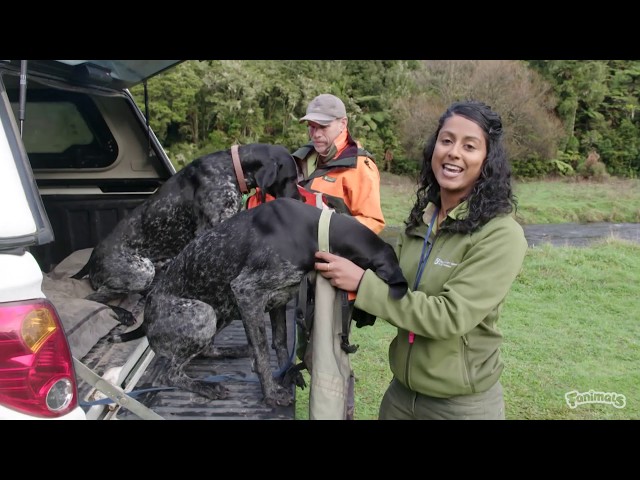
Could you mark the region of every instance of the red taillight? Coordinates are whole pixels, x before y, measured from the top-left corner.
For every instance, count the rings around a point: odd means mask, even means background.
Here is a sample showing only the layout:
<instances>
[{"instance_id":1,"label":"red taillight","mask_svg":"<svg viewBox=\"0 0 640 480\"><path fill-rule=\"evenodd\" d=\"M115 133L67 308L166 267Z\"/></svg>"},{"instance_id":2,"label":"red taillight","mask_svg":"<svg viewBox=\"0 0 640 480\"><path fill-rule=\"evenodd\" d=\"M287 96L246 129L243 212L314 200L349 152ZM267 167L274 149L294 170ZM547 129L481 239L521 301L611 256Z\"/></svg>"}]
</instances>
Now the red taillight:
<instances>
[{"instance_id":1,"label":"red taillight","mask_svg":"<svg viewBox=\"0 0 640 480\"><path fill-rule=\"evenodd\" d=\"M27 414L50 418L64 415L77 407L77 387L70 349L59 318L53 305L44 298L29 301L5 303L0 306L0 403L5 406Z\"/></svg>"}]
</instances>

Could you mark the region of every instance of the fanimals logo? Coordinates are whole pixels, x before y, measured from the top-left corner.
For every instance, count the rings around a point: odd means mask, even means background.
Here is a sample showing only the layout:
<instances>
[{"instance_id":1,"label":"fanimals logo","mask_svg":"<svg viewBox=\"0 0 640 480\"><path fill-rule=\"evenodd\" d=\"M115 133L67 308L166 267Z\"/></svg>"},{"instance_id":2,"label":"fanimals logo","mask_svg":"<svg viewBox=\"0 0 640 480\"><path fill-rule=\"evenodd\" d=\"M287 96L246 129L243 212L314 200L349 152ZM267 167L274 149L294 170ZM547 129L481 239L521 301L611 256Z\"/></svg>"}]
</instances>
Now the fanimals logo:
<instances>
[{"instance_id":1,"label":"fanimals logo","mask_svg":"<svg viewBox=\"0 0 640 480\"><path fill-rule=\"evenodd\" d=\"M570 409L575 409L580 405L594 403L609 404L616 408L620 409L626 407L626 399L625 395L612 392L601 392L590 390L587 392L579 392L575 390L565 393L565 400Z\"/></svg>"}]
</instances>

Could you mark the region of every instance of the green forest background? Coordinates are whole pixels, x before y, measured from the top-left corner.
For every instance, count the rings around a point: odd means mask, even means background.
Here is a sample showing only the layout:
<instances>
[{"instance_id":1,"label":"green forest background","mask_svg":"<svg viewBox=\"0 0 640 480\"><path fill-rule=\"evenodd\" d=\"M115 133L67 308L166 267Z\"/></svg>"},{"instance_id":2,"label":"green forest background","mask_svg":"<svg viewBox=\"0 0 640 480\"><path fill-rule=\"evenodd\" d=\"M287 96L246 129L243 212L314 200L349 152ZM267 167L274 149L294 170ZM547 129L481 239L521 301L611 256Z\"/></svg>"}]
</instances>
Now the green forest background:
<instances>
[{"instance_id":1,"label":"green forest background","mask_svg":"<svg viewBox=\"0 0 640 480\"><path fill-rule=\"evenodd\" d=\"M637 178L640 173L640 115L636 117L640 84L640 60L288 60L189 60L149 80L147 86L150 124L178 170L202 154L225 149L235 143L244 144L258 142L281 144L292 150L308 141L306 126L298 122L310 100L319 93L334 93L346 103L351 133L374 155L381 170L403 175L412 175L419 171L423 146L445 108L455 100L472 99L484 101L502 116L506 143L516 178L536 179L560 176L578 179L606 180L609 176ZM136 102L144 109L144 86L138 86L131 90ZM393 153L393 161L386 165L382 160L386 151Z\"/></svg>"}]
</instances>

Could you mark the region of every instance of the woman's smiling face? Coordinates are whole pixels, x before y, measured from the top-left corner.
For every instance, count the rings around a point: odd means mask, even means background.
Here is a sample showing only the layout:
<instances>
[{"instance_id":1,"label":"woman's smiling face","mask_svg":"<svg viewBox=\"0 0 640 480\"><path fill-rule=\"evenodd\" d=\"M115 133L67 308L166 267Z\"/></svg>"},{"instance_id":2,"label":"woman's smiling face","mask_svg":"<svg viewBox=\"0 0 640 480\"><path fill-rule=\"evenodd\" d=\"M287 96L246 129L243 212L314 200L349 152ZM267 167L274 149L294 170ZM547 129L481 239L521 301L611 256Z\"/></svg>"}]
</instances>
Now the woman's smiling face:
<instances>
[{"instance_id":1,"label":"woman's smiling face","mask_svg":"<svg viewBox=\"0 0 640 480\"><path fill-rule=\"evenodd\" d=\"M431 165L433 172L440 187L441 193L449 196L453 195L459 202L470 193L476 181L479 177L483 163L487 155L487 142L482 128L474 122L464 117L457 115L453 115L445 121L438 135L432 157Z\"/></svg>"}]
</instances>

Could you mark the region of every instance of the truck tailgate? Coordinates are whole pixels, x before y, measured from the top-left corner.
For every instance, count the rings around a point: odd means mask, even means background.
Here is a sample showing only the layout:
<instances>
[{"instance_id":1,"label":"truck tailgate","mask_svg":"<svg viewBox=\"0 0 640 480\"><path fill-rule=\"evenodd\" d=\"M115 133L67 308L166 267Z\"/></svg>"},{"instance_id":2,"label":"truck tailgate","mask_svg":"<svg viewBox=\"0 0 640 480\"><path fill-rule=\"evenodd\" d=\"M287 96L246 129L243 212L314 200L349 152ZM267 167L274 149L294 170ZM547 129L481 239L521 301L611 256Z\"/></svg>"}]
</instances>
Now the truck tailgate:
<instances>
[{"instance_id":1,"label":"truck tailgate","mask_svg":"<svg viewBox=\"0 0 640 480\"><path fill-rule=\"evenodd\" d=\"M186 369L187 374L194 378L204 378L214 375L225 375L223 382L229 393L228 398L220 400L210 400L191 392L175 389L152 390L162 386L158 382L166 366L166 359L151 354L151 361L141 367L136 375L135 371L128 375L129 386L119 385L127 391L133 389L134 398L165 419L186 420L293 420L295 415L295 403L286 407L269 407L264 403L260 384L256 374L251 371L251 358L234 358L214 359L202 357L195 358ZM137 356L136 350L144 349L146 338L123 343L112 344L104 336L81 361L101 377L111 368L122 366L133 356ZM125 408L113 403L107 406L82 405L89 418L104 419L137 420L138 416ZM218 346L245 345L247 341L242 322L237 320L216 335L214 343ZM78 377L80 399L91 401L96 397L96 389ZM290 352L294 352L294 323L292 315L287 315L287 326ZM271 353L271 365L274 372L278 370L277 359L272 348ZM266 330L271 342L271 329L269 319L265 314Z\"/></svg>"}]
</instances>

